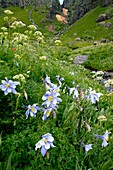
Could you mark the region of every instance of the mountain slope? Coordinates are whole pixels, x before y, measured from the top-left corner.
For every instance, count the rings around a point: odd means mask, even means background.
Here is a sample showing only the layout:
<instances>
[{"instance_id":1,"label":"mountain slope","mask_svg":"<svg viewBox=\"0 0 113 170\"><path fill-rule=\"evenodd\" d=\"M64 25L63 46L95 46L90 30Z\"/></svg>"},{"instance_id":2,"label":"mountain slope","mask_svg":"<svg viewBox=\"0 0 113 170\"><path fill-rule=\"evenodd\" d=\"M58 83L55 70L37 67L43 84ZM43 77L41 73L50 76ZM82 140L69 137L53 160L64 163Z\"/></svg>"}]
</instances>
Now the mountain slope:
<instances>
[{"instance_id":1,"label":"mountain slope","mask_svg":"<svg viewBox=\"0 0 113 170\"><path fill-rule=\"evenodd\" d=\"M63 42L75 41L76 36L77 37L80 37L81 39L88 40L101 40L99 39L103 38L111 40L113 39L113 16L111 19L101 22L101 24L96 22L96 20L100 14L107 13L112 13L113 11L113 7L111 6L105 7L103 8L98 6L98 7L94 9L88 13L83 17L79 20L77 21L69 27L67 31L63 34L61 38ZM112 24L111 27L107 28L104 26L108 23L110 23Z\"/></svg>"}]
</instances>

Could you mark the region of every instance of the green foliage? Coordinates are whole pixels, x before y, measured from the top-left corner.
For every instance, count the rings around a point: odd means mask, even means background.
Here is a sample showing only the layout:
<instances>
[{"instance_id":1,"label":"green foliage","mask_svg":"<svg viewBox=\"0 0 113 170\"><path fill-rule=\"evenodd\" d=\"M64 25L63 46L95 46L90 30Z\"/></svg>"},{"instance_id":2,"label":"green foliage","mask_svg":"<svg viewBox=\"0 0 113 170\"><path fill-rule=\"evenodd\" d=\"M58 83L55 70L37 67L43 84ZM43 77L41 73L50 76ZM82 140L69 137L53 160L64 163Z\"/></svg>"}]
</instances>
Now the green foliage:
<instances>
[{"instance_id":1,"label":"green foliage","mask_svg":"<svg viewBox=\"0 0 113 170\"><path fill-rule=\"evenodd\" d=\"M92 51L90 53L88 59L84 64L84 66L88 68L89 67L90 69L108 71L113 71L113 64L112 66L113 60L113 45L111 44L104 44L106 45L102 45L96 48ZM98 65L97 63L98 60Z\"/></svg>"},{"instance_id":2,"label":"green foliage","mask_svg":"<svg viewBox=\"0 0 113 170\"><path fill-rule=\"evenodd\" d=\"M18 37L23 37L23 35L18 32L15 42L12 32L8 32L8 35L3 38L4 33L1 34L0 41L1 50L0 53L0 83L6 77L10 80L15 80L21 82L16 88L17 94L10 93L4 96L4 92L0 89L0 108L1 120L0 118L1 130L0 142L1 148L1 161L0 168L4 170L8 169L9 170L34 170L38 169L43 170L75 170L85 170L112 169L113 139L112 130L113 116L112 111L113 113L113 94L105 91L104 87L90 78L90 72L82 66L75 66L67 61L75 54L88 52L96 57L100 50L102 57L105 54L110 57L112 50L111 45L105 50L101 47L96 49L90 47L74 50L62 45L58 46L54 45L54 40L50 42L51 46L50 47L45 37L41 36L35 37L33 31L31 34L27 34L27 39L18 39ZM31 117L30 114L27 120L25 115L28 105L32 105L35 103L41 107L43 102L42 97L46 93L45 85L43 81L47 75L50 77L52 83L56 84L58 87L58 83L56 79L56 74L64 78L60 92L60 97L62 101L56 111L56 119L51 113L47 120L42 121L43 111L38 111L36 117ZM48 150L47 154L43 157L40 152L40 147L36 152L35 148L35 144L40 140L42 135L47 133L51 133L54 138L54 143L55 147ZM86 95L86 91L89 87L103 94L95 104L93 104L84 97ZM95 134L103 135L106 130L111 131L109 135L109 143L107 147L102 148L102 139L95 138ZM74 99L69 93L69 89L78 86L79 97ZM85 153L83 143L88 144L92 144L93 149ZM105 115L106 120L102 121L97 117ZM91 126L91 131L87 129L87 125ZM72 84L74 80L75 84Z\"/></svg>"}]
</instances>

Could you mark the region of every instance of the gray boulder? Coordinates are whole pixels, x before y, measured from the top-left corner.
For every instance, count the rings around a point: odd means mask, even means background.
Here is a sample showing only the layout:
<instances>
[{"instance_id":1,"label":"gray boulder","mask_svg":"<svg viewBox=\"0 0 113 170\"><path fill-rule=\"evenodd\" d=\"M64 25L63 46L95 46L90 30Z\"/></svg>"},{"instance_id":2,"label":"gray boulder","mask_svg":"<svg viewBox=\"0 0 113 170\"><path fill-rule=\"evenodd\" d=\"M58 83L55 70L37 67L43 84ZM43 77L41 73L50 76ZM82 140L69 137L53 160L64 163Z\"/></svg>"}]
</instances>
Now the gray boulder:
<instances>
[{"instance_id":1,"label":"gray boulder","mask_svg":"<svg viewBox=\"0 0 113 170\"><path fill-rule=\"evenodd\" d=\"M73 64L79 65L83 63L87 60L88 56L89 55L78 55L80 56L76 56L73 62L75 63Z\"/></svg>"},{"instance_id":2,"label":"gray boulder","mask_svg":"<svg viewBox=\"0 0 113 170\"><path fill-rule=\"evenodd\" d=\"M96 22L101 22L107 20L108 18L107 14L100 14L97 19Z\"/></svg>"}]
</instances>

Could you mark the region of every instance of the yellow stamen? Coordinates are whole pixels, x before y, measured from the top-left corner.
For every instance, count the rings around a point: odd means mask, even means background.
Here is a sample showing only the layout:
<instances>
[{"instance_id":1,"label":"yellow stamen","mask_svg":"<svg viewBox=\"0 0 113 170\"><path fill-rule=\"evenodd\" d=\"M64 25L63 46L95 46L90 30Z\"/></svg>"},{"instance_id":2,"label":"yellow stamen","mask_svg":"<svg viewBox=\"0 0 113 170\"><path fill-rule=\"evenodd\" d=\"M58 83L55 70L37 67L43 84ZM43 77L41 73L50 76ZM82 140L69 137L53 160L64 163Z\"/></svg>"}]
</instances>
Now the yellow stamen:
<instances>
[{"instance_id":1,"label":"yellow stamen","mask_svg":"<svg viewBox=\"0 0 113 170\"><path fill-rule=\"evenodd\" d=\"M56 89L55 92L59 92L59 89Z\"/></svg>"},{"instance_id":2,"label":"yellow stamen","mask_svg":"<svg viewBox=\"0 0 113 170\"><path fill-rule=\"evenodd\" d=\"M10 85L8 82L6 85L7 88L11 86Z\"/></svg>"},{"instance_id":3,"label":"yellow stamen","mask_svg":"<svg viewBox=\"0 0 113 170\"><path fill-rule=\"evenodd\" d=\"M46 144L47 141L48 140L44 138L43 140Z\"/></svg>"},{"instance_id":4,"label":"yellow stamen","mask_svg":"<svg viewBox=\"0 0 113 170\"><path fill-rule=\"evenodd\" d=\"M106 142L110 139L108 138L104 139L106 140Z\"/></svg>"},{"instance_id":5,"label":"yellow stamen","mask_svg":"<svg viewBox=\"0 0 113 170\"><path fill-rule=\"evenodd\" d=\"M36 110L34 109L36 108L32 107L29 109L33 112Z\"/></svg>"},{"instance_id":6,"label":"yellow stamen","mask_svg":"<svg viewBox=\"0 0 113 170\"><path fill-rule=\"evenodd\" d=\"M53 97L51 96L49 96L48 99L50 101L52 101Z\"/></svg>"},{"instance_id":7,"label":"yellow stamen","mask_svg":"<svg viewBox=\"0 0 113 170\"><path fill-rule=\"evenodd\" d=\"M50 115L50 111L47 111L46 114L47 115L49 116Z\"/></svg>"}]
</instances>

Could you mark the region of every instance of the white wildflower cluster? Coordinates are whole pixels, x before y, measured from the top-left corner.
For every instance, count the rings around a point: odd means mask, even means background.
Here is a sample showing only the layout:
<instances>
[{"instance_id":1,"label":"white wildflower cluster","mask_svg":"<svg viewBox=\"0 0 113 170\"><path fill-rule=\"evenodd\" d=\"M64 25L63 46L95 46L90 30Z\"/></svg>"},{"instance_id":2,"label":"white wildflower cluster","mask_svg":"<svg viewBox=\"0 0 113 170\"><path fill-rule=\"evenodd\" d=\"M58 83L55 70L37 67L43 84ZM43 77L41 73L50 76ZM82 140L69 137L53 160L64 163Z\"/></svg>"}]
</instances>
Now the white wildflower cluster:
<instances>
[{"instance_id":1,"label":"white wildflower cluster","mask_svg":"<svg viewBox=\"0 0 113 170\"><path fill-rule=\"evenodd\" d=\"M17 79L21 81L21 82L25 82L25 76L23 74L19 74L14 76L13 75L13 79Z\"/></svg>"},{"instance_id":2,"label":"white wildflower cluster","mask_svg":"<svg viewBox=\"0 0 113 170\"><path fill-rule=\"evenodd\" d=\"M7 31L7 28L5 27L1 27L1 29L3 32Z\"/></svg>"},{"instance_id":3,"label":"white wildflower cluster","mask_svg":"<svg viewBox=\"0 0 113 170\"><path fill-rule=\"evenodd\" d=\"M7 16L3 18L5 22L9 20L8 16Z\"/></svg>"},{"instance_id":4,"label":"white wildflower cluster","mask_svg":"<svg viewBox=\"0 0 113 170\"><path fill-rule=\"evenodd\" d=\"M24 34L18 33L13 33L13 38L12 43L23 43L27 41L28 40L28 36Z\"/></svg>"},{"instance_id":5,"label":"white wildflower cluster","mask_svg":"<svg viewBox=\"0 0 113 170\"><path fill-rule=\"evenodd\" d=\"M28 36L32 36L33 35L33 31L31 29L30 31L26 30L24 33Z\"/></svg>"},{"instance_id":6,"label":"white wildflower cluster","mask_svg":"<svg viewBox=\"0 0 113 170\"><path fill-rule=\"evenodd\" d=\"M21 28L26 26L27 25L20 21L14 21L10 27L11 28L16 29L17 28Z\"/></svg>"},{"instance_id":7,"label":"white wildflower cluster","mask_svg":"<svg viewBox=\"0 0 113 170\"><path fill-rule=\"evenodd\" d=\"M36 31L34 34L34 36L38 37L42 37L43 36L41 32L40 31Z\"/></svg>"},{"instance_id":8,"label":"white wildflower cluster","mask_svg":"<svg viewBox=\"0 0 113 170\"><path fill-rule=\"evenodd\" d=\"M42 56L41 55L40 60L46 60L48 58L46 56Z\"/></svg>"},{"instance_id":9,"label":"white wildflower cluster","mask_svg":"<svg viewBox=\"0 0 113 170\"><path fill-rule=\"evenodd\" d=\"M10 21L11 19L11 23L12 22L16 21L16 17L11 17Z\"/></svg>"},{"instance_id":10,"label":"white wildflower cluster","mask_svg":"<svg viewBox=\"0 0 113 170\"><path fill-rule=\"evenodd\" d=\"M35 33L33 35L39 43L44 43L44 37L40 31L35 31Z\"/></svg>"},{"instance_id":11,"label":"white wildflower cluster","mask_svg":"<svg viewBox=\"0 0 113 170\"><path fill-rule=\"evenodd\" d=\"M4 10L4 13L8 15L12 15L14 13L12 11L8 10Z\"/></svg>"},{"instance_id":12,"label":"white wildflower cluster","mask_svg":"<svg viewBox=\"0 0 113 170\"><path fill-rule=\"evenodd\" d=\"M29 25L28 28L30 28L30 30L27 30L24 32L27 36L34 38L38 43L44 43L44 37L40 31L35 31L37 28L33 25ZM34 31L35 31L35 32Z\"/></svg>"},{"instance_id":13,"label":"white wildflower cluster","mask_svg":"<svg viewBox=\"0 0 113 170\"><path fill-rule=\"evenodd\" d=\"M8 45L8 43L6 43L8 35L8 32L4 31L2 32L0 32L0 42L2 45L4 42L7 47ZM5 26L3 29L5 30Z\"/></svg>"},{"instance_id":14,"label":"white wildflower cluster","mask_svg":"<svg viewBox=\"0 0 113 170\"><path fill-rule=\"evenodd\" d=\"M55 40L54 42L56 46L58 46L62 45L62 44L61 40Z\"/></svg>"},{"instance_id":15,"label":"white wildflower cluster","mask_svg":"<svg viewBox=\"0 0 113 170\"><path fill-rule=\"evenodd\" d=\"M14 54L15 59L16 59L20 60L21 58L21 56L17 54Z\"/></svg>"},{"instance_id":16,"label":"white wildflower cluster","mask_svg":"<svg viewBox=\"0 0 113 170\"><path fill-rule=\"evenodd\" d=\"M104 115L100 115L98 118L99 121L107 121L107 119Z\"/></svg>"},{"instance_id":17,"label":"white wildflower cluster","mask_svg":"<svg viewBox=\"0 0 113 170\"><path fill-rule=\"evenodd\" d=\"M3 31L5 32L0 32L0 39L2 42L3 38L4 40L7 39L8 33L9 32Z\"/></svg>"},{"instance_id":18,"label":"white wildflower cluster","mask_svg":"<svg viewBox=\"0 0 113 170\"><path fill-rule=\"evenodd\" d=\"M113 86L113 79L109 79L105 81L104 82L105 87Z\"/></svg>"},{"instance_id":19,"label":"white wildflower cluster","mask_svg":"<svg viewBox=\"0 0 113 170\"><path fill-rule=\"evenodd\" d=\"M28 28L33 31L37 30L37 27L33 25L29 25Z\"/></svg>"},{"instance_id":20,"label":"white wildflower cluster","mask_svg":"<svg viewBox=\"0 0 113 170\"><path fill-rule=\"evenodd\" d=\"M103 71L96 71L98 72L93 71L92 73L95 75L91 76L96 80L100 81L101 80L104 73Z\"/></svg>"}]
</instances>

